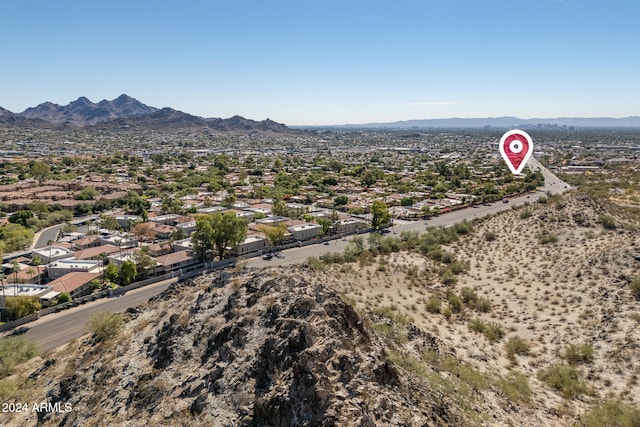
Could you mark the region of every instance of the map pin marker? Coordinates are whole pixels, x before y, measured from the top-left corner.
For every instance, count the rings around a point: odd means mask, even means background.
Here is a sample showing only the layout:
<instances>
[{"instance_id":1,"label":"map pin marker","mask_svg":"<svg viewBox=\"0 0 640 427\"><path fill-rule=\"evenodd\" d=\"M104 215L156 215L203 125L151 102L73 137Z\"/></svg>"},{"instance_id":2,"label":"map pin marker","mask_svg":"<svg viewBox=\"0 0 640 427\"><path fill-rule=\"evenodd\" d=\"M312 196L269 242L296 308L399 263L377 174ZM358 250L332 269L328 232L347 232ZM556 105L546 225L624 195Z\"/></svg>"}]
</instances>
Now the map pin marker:
<instances>
[{"instance_id":1,"label":"map pin marker","mask_svg":"<svg viewBox=\"0 0 640 427\"><path fill-rule=\"evenodd\" d=\"M515 174L519 174L525 166L533 151L533 145L531 137L525 132L521 130L512 130L505 133L501 138L499 146L500 152L503 158L514 175Z\"/></svg>"}]
</instances>

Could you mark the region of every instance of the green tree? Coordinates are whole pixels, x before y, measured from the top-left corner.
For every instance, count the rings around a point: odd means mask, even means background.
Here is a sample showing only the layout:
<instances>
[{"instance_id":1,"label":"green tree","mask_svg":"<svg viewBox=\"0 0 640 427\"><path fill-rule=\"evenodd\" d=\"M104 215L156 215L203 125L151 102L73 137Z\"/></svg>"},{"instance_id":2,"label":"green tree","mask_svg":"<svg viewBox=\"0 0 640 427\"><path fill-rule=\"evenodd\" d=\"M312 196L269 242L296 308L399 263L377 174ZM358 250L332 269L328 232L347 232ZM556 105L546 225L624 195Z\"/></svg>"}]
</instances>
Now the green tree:
<instances>
[{"instance_id":1,"label":"green tree","mask_svg":"<svg viewBox=\"0 0 640 427\"><path fill-rule=\"evenodd\" d=\"M58 304L62 304L71 301L71 297L69 293L65 292L63 292L59 294L56 299Z\"/></svg>"},{"instance_id":2,"label":"green tree","mask_svg":"<svg viewBox=\"0 0 640 427\"><path fill-rule=\"evenodd\" d=\"M317 223L322 226L321 235L324 236L328 235L332 223L330 219L326 218L318 218Z\"/></svg>"},{"instance_id":3,"label":"green tree","mask_svg":"<svg viewBox=\"0 0 640 427\"><path fill-rule=\"evenodd\" d=\"M192 240L194 252L199 259L203 261L207 259L207 253L214 250L214 237L213 222L210 215L198 215L195 219L196 224L195 226L195 230L192 234Z\"/></svg>"},{"instance_id":4,"label":"green tree","mask_svg":"<svg viewBox=\"0 0 640 427\"><path fill-rule=\"evenodd\" d=\"M161 205L162 210L166 213L171 214L182 214L184 210L184 203L182 199L176 198L172 196L166 196L162 198Z\"/></svg>"},{"instance_id":5,"label":"green tree","mask_svg":"<svg viewBox=\"0 0 640 427\"><path fill-rule=\"evenodd\" d=\"M287 234L287 229L284 223L280 223L275 226L266 225L262 225L259 227L260 231L264 234L267 239L272 246L277 246L281 244L284 240Z\"/></svg>"},{"instance_id":6,"label":"green tree","mask_svg":"<svg viewBox=\"0 0 640 427\"><path fill-rule=\"evenodd\" d=\"M50 171L50 166L46 162L42 161L35 162L30 162L30 172L32 176L36 178L40 183L49 175Z\"/></svg>"},{"instance_id":7,"label":"green tree","mask_svg":"<svg viewBox=\"0 0 640 427\"><path fill-rule=\"evenodd\" d=\"M235 248L239 243L243 242L247 234L247 222L241 218L237 218L235 212L226 212L223 214L218 213L213 215L214 235L214 239L219 258L223 259L226 248L231 247Z\"/></svg>"},{"instance_id":8,"label":"green tree","mask_svg":"<svg viewBox=\"0 0 640 427\"><path fill-rule=\"evenodd\" d=\"M144 277L148 277L148 272L157 265L156 260L151 257L148 252L148 246L144 246L141 250L134 252L134 259L135 263L139 270L143 271Z\"/></svg>"},{"instance_id":9,"label":"green tree","mask_svg":"<svg viewBox=\"0 0 640 427\"><path fill-rule=\"evenodd\" d=\"M125 286L129 285L135 278L137 274L137 270L136 265L133 261L129 260L125 260L122 264L120 268L120 273L121 285Z\"/></svg>"},{"instance_id":10,"label":"green tree","mask_svg":"<svg viewBox=\"0 0 640 427\"><path fill-rule=\"evenodd\" d=\"M19 318L27 316L41 309L41 305L37 296L12 296L14 297L7 296L5 299L5 304L7 310L13 318Z\"/></svg>"},{"instance_id":11,"label":"green tree","mask_svg":"<svg viewBox=\"0 0 640 427\"><path fill-rule=\"evenodd\" d=\"M107 281L115 283L119 276L119 270L118 268L115 264L111 263L106 266L106 267L104 271L104 276Z\"/></svg>"},{"instance_id":12,"label":"green tree","mask_svg":"<svg viewBox=\"0 0 640 427\"><path fill-rule=\"evenodd\" d=\"M106 229L112 232L115 231L122 229L120 225L114 216L103 216L101 219L101 226Z\"/></svg>"},{"instance_id":13,"label":"green tree","mask_svg":"<svg viewBox=\"0 0 640 427\"><path fill-rule=\"evenodd\" d=\"M216 250L219 258L223 259L227 247L234 247L246 239L247 229L247 222L241 218L237 218L235 212L226 212L224 213L216 212L212 214L202 215L196 217L196 228L192 236L192 240L194 247L194 251L199 258L206 257L206 252Z\"/></svg>"},{"instance_id":14,"label":"green tree","mask_svg":"<svg viewBox=\"0 0 640 427\"><path fill-rule=\"evenodd\" d=\"M413 206L414 202L414 199L411 197L403 197L401 200L401 206Z\"/></svg>"},{"instance_id":15,"label":"green tree","mask_svg":"<svg viewBox=\"0 0 640 427\"><path fill-rule=\"evenodd\" d=\"M375 200L371 207L371 212L373 216L372 223L373 228L377 230L382 226L387 224L390 219L390 215L387 206L384 202L379 200Z\"/></svg>"},{"instance_id":16,"label":"green tree","mask_svg":"<svg viewBox=\"0 0 640 427\"><path fill-rule=\"evenodd\" d=\"M21 225L26 228L29 228L29 224L28 220L34 218L34 213L30 210L20 210L15 212L10 216L8 220L10 223L17 224Z\"/></svg>"},{"instance_id":17,"label":"green tree","mask_svg":"<svg viewBox=\"0 0 640 427\"><path fill-rule=\"evenodd\" d=\"M347 204L349 200L348 201L348 197L345 195L340 195L334 198L334 202L335 206L343 206Z\"/></svg>"},{"instance_id":18,"label":"green tree","mask_svg":"<svg viewBox=\"0 0 640 427\"><path fill-rule=\"evenodd\" d=\"M11 252L21 250L23 250L31 244L34 235L34 231L19 224L12 224L10 223L0 227L0 241L3 245L5 252Z\"/></svg>"},{"instance_id":19,"label":"green tree","mask_svg":"<svg viewBox=\"0 0 640 427\"><path fill-rule=\"evenodd\" d=\"M100 196L100 194L93 186L89 186L85 188L80 192L73 197L77 200L92 200L96 199L96 197Z\"/></svg>"}]
</instances>

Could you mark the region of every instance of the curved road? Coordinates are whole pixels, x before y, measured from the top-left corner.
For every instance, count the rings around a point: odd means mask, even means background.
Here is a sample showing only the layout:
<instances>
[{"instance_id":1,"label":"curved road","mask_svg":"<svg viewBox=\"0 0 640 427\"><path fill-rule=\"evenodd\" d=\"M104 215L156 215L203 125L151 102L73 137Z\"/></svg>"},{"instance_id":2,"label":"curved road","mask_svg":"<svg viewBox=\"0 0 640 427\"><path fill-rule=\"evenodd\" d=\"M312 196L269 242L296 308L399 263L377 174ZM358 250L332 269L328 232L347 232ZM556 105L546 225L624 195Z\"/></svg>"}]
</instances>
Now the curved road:
<instances>
[{"instance_id":1,"label":"curved road","mask_svg":"<svg viewBox=\"0 0 640 427\"><path fill-rule=\"evenodd\" d=\"M43 352L51 350L87 333L85 325L92 314L100 311L123 312L144 302L168 288L170 284L177 282L177 278L173 278L127 292L126 294L114 297L99 299L61 312L48 315L23 326L29 330L23 335L30 340L37 343Z\"/></svg>"},{"instance_id":2,"label":"curved road","mask_svg":"<svg viewBox=\"0 0 640 427\"><path fill-rule=\"evenodd\" d=\"M100 311L122 312L143 302L160 293L178 279L174 278L131 291L121 296L97 300L59 313L49 315L25 325L28 330L24 336L37 343L43 351L51 350L81 336L86 333L85 325L91 314ZM448 226L466 219L470 220L510 209L514 206L532 202L538 197L547 193L560 194L568 189L569 185L561 181L532 157L529 161L529 168L542 170L545 180L545 186L529 196L521 196L509 199L508 203L497 202L487 205L480 205L474 208L468 207L433 218L428 221L396 221L391 232L413 231L424 232L426 226ZM327 245L320 244L286 250L280 256L267 260L253 258L246 261L246 266L257 268L292 264L304 262L309 256L318 256L331 251L342 251L348 246L348 240L336 240Z\"/></svg>"}]
</instances>

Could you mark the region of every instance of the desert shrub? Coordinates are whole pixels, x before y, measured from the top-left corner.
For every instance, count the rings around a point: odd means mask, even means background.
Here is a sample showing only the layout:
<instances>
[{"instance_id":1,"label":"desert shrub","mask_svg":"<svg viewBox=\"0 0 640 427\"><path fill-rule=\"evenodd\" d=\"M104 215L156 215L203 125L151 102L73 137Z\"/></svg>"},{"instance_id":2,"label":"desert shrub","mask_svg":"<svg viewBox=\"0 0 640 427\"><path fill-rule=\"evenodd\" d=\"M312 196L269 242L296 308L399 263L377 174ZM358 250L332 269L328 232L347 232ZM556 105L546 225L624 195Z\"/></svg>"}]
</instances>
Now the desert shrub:
<instances>
[{"instance_id":1,"label":"desert shrub","mask_svg":"<svg viewBox=\"0 0 640 427\"><path fill-rule=\"evenodd\" d=\"M525 355L529 353L530 347L528 342L524 339L518 336L511 336L505 344L505 348L508 358L514 359L516 354L519 355Z\"/></svg>"},{"instance_id":2,"label":"desert shrub","mask_svg":"<svg viewBox=\"0 0 640 427\"><path fill-rule=\"evenodd\" d=\"M450 268L447 268L442 271L441 276L441 280L443 284L448 285L452 285L456 283L457 281L456 275L454 273Z\"/></svg>"},{"instance_id":3,"label":"desert shrub","mask_svg":"<svg viewBox=\"0 0 640 427\"><path fill-rule=\"evenodd\" d=\"M469 322L468 327L471 331L482 333L489 341L493 342L498 341L503 338L505 334L504 330L501 325L500 325L495 322L485 322L479 319L474 319Z\"/></svg>"},{"instance_id":4,"label":"desert shrub","mask_svg":"<svg viewBox=\"0 0 640 427\"><path fill-rule=\"evenodd\" d=\"M36 356L39 352L38 347L36 344L29 341L24 337L20 336L11 336L0 340L0 378L3 378L14 373L15 366Z\"/></svg>"},{"instance_id":5,"label":"desert shrub","mask_svg":"<svg viewBox=\"0 0 640 427\"><path fill-rule=\"evenodd\" d=\"M462 303L461 299L457 295L453 293L449 293L447 297L447 301L450 308L453 313L458 313L461 311L462 307Z\"/></svg>"},{"instance_id":6,"label":"desert shrub","mask_svg":"<svg viewBox=\"0 0 640 427\"><path fill-rule=\"evenodd\" d=\"M479 312L486 313L490 312L492 308L492 305L490 301L486 298L482 297L478 297L476 301L474 302L472 307L477 311Z\"/></svg>"},{"instance_id":7,"label":"desert shrub","mask_svg":"<svg viewBox=\"0 0 640 427\"><path fill-rule=\"evenodd\" d=\"M495 241L497 237L496 233L491 231L487 231L484 235L484 239L489 242L494 241Z\"/></svg>"},{"instance_id":8,"label":"desert shrub","mask_svg":"<svg viewBox=\"0 0 640 427\"><path fill-rule=\"evenodd\" d=\"M463 287L461 290L461 298L464 303L468 305L473 302L477 300L478 296L474 290L468 287Z\"/></svg>"},{"instance_id":9,"label":"desert shrub","mask_svg":"<svg viewBox=\"0 0 640 427\"><path fill-rule=\"evenodd\" d=\"M558 240L558 236L552 233L546 232L541 235L539 239L540 243L543 244L556 243Z\"/></svg>"},{"instance_id":10,"label":"desert shrub","mask_svg":"<svg viewBox=\"0 0 640 427\"><path fill-rule=\"evenodd\" d=\"M430 313L437 314L441 312L441 301L439 297L433 296L426 302L425 306L426 310Z\"/></svg>"},{"instance_id":11,"label":"desert shrub","mask_svg":"<svg viewBox=\"0 0 640 427\"><path fill-rule=\"evenodd\" d=\"M437 246L430 247L430 248L426 254L427 257L433 260L438 262L442 261L443 256L444 252L439 245Z\"/></svg>"},{"instance_id":12,"label":"desert shrub","mask_svg":"<svg viewBox=\"0 0 640 427\"><path fill-rule=\"evenodd\" d=\"M457 234L461 235L465 235L471 232L473 228L473 226L469 221L465 220L463 220L463 221L459 223L455 223L452 227L454 232Z\"/></svg>"},{"instance_id":13,"label":"desert shrub","mask_svg":"<svg viewBox=\"0 0 640 427\"><path fill-rule=\"evenodd\" d=\"M524 374L517 372L511 372L506 377L499 380L498 383L498 387L503 394L510 400L513 402L527 402L531 399L532 391L528 379Z\"/></svg>"},{"instance_id":14,"label":"desert shrub","mask_svg":"<svg viewBox=\"0 0 640 427\"><path fill-rule=\"evenodd\" d=\"M616 223L613 217L607 214L604 214L600 216L600 221L602 225L605 229L609 229L611 230L616 228Z\"/></svg>"},{"instance_id":15,"label":"desert shrub","mask_svg":"<svg viewBox=\"0 0 640 427\"><path fill-rule=\"evenodd\" d=\"M388 318L396 324L403 326L407 325L409 323L409 319L401 313L399 313L395 307L389 306L382 306L374 309L372 313Z\"/></svg>"},{"instance_id":16,"label":"desert shrub","mask_svg":"<svg viewBox=\"0 0 640 427\"><path fill-rule=\"evenodd\" d=\"M584 215L580 213L577 213L573 215L573 219L576 224L581 225L585 224L586 220L585 216Z\"/></svg>"},{"instance_id":17,"label":"desert shrub","mask_svg":"<svg viewBox=\"0 0 640 427\"><path fill-rule=\"evenodd\" d=\"M578 371L574 366L559 364L554 364L545 369L539 371L537 375L538 378L554 389L560 392L564 398L569 399L588 392L589 390L583 381Z\"/></svg>"},{"instance_id":18,"label":"desert shrub","mask_svg":"<svg viewBox=\"0 0 640 427\"><path fill-rule=\"evenodd\" d=\"M632 282L628 285L634 297L640 299L640 277L638 277L631 281Z\"/></svg>"},{"instance_id":19,"label":"desert shrub","mask_svg":"<svg viewBox=\"0 0 640 427\"><path fill-rule=\"evenodd\" d=\"M592 346L586 343L580 344L572 344L568 346L565 350L565 357L569 363L574 365L584 363L592 363L594 356L594 350Z\"/></svg>"},{"instance_id":20,"label":"desert shrub","mask_svg":"<svg viewBox=\"0 0 640 427\"><path fill-rule=\"evenodd\" d=\"M436 360L438 368L452 373L460 380L475 390L480 390L488 388L489 382L486 375L461 362L459 359L454 356L444 354L434 359L431 355L431 360Z\"/></svg>"},{"instance_id":21,"label":"desert shrub","mask_svg":"<svg viewBox=\"0 0 640 427\"><path fill-rule=\"evenodd\" d=\"M448 320L450 319L453 313L450 307L445 307L442 311L443 316Z\"/></svg>"},{"instance_id":22,"label":"desert shrub","mask_svg":"<svg viewBox=\"0 0 640 427\"><path fill-rule=\"evenodd\" d=\"M527 219L531 217L532 216L532 212L530 210L526 209L525 209L521 211L519 216L521 220L522 219Z\"/></svg>"},{"instance_id":23,"label":"desert shrub","mask_svg":"<svg viewBox=\"0 0 640 427\"><path fill-rule=\"evenodd\" d=\"M448 268L450 269L453 274L458 275L462 273L466 270L466 265L463 263L459 261L455 260L450 264Z\"/></svg>"},{"instance_id":24,"label":"desert shrub","mask_svg":"<svg viewBox=\"0 0 640 427\"><path fill-rule=\"evenodd\" d=\"M547 197L543 196L540 196L537 201L537 202L542 204L546 204L548 200L547 201Z\"/></svg>"},{"instance_id":25,"label":"desert shrub","mask_svg":"<svg viewBox=\"0 0 640 427\"><path fill-rule=\"evenodd\" d=\"M311 256L307 258L307 264L312 270L317 271L323 270L325 267L325 265L321 260L314 256Z\"/></svg>"},{"instance_id":26,"label":"desert shrub","mask_svg":"<svg viewBox=\"0 0 640 427\"><path fill-rule=\"evenodd\" d=\"M603 426L618 427L636 427L640 426L640 409L625 403L614 401L609 401L592 407L591 410L581 417L575 426L580 427L599 427Z\"/></svg>"},{"instance_id":27,"label":"desert shrub","mask_svg":"<svg viewBox=\"0 0 640 427\"><path fill-rule=\"evenodd\" d=\"M327 253L320 255L319 259L323 262L328 265L331 264L341 264L345 262L344 254L340 252L327 252Z\"/></svg>"},{"instance_id":28,"label":"desert shrub","mask_svg":"<svg viewBox=\"0 0 640 427\"><path fill-rule=\"evenodd\" d=\"M441 262L447 264L451 264L455 259L454 255L449 252L443 252L441 258Z\"/></svg>"},{"instance_id":29,"label":"desert shrub","mask_svg":"<svg viewBox=\"0 0 640 427\"><path fill-rule=\"evenodd\" d=\"M105 311L93 313L87 322L87 326L90 332L101 341L106 341L118 335L118 334L124 325L124 321L122 315Z\"/></svg>"},{"instance_id":30,"label":"desert shrub","mask_svg":"<svg viewBox=\"0 0 640 427\"><path fill-rule=\"evenodd\" d=\"M463 287L461 291L461 296L462 300L465 304L471 308L480 312L487 312L491 311L491 304L489 300L483 297L479 297L473 289L467 287Z\"/></svg>"}]
</instances>

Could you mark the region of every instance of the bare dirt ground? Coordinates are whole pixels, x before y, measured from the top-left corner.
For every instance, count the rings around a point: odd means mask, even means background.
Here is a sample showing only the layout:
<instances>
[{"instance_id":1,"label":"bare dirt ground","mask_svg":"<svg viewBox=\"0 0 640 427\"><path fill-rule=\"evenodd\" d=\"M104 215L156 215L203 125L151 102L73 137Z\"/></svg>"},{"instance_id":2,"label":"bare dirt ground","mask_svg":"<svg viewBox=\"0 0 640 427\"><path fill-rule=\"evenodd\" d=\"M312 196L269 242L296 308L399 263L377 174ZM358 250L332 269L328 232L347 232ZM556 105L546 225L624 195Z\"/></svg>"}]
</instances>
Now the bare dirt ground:
<instances>
[{"instance_id":1,"label":"bare dirt ground","mask_svg":"<svg viewBox=\"0 0 640 427\"><path fill-rule=\"evenodd\" d=\"M460 359L483 372L505 375L513 369L528 376L534 393L527 410L542 424L565 424L586 411L592 403L611 398L640 405L638 378L640 373L639 346L640 307L627 285L640 274L640 237L634 217L612 205L602 205L583 195L571 195L545 204L538 203L489 218L475 225L473 232L445 248L469 267L454 284L443 285L437 276L438 264L419 254L402 252L376 258L369 266L356 263L331 266L321 274L324 280L362 310L373 310L377 307L389 307L407 316L420 327L433 333L454 349ZM576 364L591 392L569 401L536 377L538 372L554 363L566 363L565 351L570 344L588 344L594 351L592 361ZM442 313L447 309L447 293L459 294L466 286L491 303L491 311L484 313L465 307L448 317L428 311L426 304L432 297L440 298ZM503 328L505 336L497 341L490 341L481 334L470 330L469 323L473 319L495 322ZM512 337L522 338L529 346L528 354L508 356L504 344ZM603 214L614 220L609 229L602 226Z\"/></svg>"}]
</instances>

